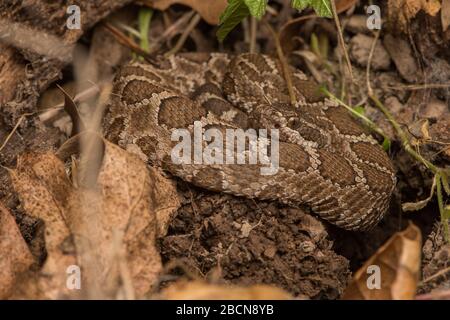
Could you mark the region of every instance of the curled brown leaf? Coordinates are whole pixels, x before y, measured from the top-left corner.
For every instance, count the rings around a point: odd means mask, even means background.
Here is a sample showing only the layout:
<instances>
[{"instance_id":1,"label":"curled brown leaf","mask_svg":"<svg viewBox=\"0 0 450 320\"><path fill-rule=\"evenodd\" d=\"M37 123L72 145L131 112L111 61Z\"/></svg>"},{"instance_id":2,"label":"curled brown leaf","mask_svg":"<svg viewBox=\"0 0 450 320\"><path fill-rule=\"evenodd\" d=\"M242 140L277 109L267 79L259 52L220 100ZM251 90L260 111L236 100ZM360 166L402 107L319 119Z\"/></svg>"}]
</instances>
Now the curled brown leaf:
<instances>
[{"instance_id":1,"label":"curled brown leaf","mask_svg":"<svg viewBox=\"0 0 450 320\"><path fill-rule=\"evenodd\" d=\"M220 15L221 15L227 5L227 0L207 0L209 1L201 0L148 0L144 2L154 8L160 10L165 10L169 7L174 4L180 4L188 6L199 13L202 18L209 23L217 25L219 22Z\"/></svg>"},{"instance_id":2,"label":"curled brown leaf","mask_svg":"<svg viewBox=\"0 0 450 320\"><path fill-rule=\"evenodd\" d=\"M100 165L93 164L98 172L86 171L95 174L95 185L77 183L78 187L74 186L67 175L64 163L53 153L23 155L19 158L17 169L10 171L13 184L26 213L44 221L46 230L45 237L47 253L47 259L40 274L52 275L53 282L44 279L37 284L40 291L46 292L43 298L57 298L68 295L65 288L66 270L69 265L80 265L82 272L82 295L93 298L114 298L126 283L131 297L142 297L149 292L157 281L161 266L160 257L155 245L157 233L166 228L168 220L179 204L175 187L170 183L156 170L148 170L146 164L137 157L91 133L85 133L93 139L99 139L104 146ZM68 242L72 243L72 254L67 254L67 250L63 250ZM157 219L158 214L163 218L162 226L158 227ZM73 177L78 175L79 165L73 169ZM70 142L75 145L76 137ZM66 151L77 149L68 147ZM167 197L158 197L164 193Z\"/></svg>"},{"instance_id":3,"label":"curled brown leaf","mask_svg":"<svg viewBox=\"0 0 450 320\"><path fill-rule=\"evenodd\" d=\"M365 300L382 299L397 300L414 299L416 292L419 276L419 272L421 261L421 243L422 239L420 230L412 223L403 231L395 234L370 258L366 262L354 275L353 279L347 288L342 298L345 300ZM375 277L379 277L379 287L373 285L372 280L377 281Z\"/></svg>"}]
</instances>

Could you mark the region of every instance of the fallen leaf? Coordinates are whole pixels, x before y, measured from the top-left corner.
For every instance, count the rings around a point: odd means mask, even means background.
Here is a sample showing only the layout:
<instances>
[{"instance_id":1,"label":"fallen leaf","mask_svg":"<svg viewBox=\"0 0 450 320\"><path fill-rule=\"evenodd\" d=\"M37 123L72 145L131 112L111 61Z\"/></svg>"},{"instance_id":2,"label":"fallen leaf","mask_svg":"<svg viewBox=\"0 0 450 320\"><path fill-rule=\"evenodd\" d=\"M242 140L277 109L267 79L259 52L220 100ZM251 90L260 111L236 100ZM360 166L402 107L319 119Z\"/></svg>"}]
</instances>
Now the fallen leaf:
<instances>
[{"instance_id":1,"label":"fallen leaf","mask_svg":"<svg viewBox=\"0 0 450 320\"><path fill-rule=\"evenodd\" d=\"M268 285L256 285L245 287L226 285L210 284L200 281L179 281L169 286L162 291L160 298L171 300L285 300L294 298L290 294L279 288Z\"/></svg>"},{"instance_id":2,"label":"fallen leaf","mask_svg":"<svg viewBox=\"0 0 450 320\"><path fill-rule=\"evenodd\" d=\"M336 0L336 9L338 13L341 13L348 10L357 4L357 0Z\"/></svg>"},{"instance_id":3,"label":"fallen leaf","mask_svg":"<svg viewBox=\"0 0 450 320\"><path fill-rule=\"evenodd\" d=\"M13 217L7 208L0 202L0 299L7 299L13 291L16 282L21 273L29 269L34 261L33 257L19 230L17 225Z\"/></svg>"},{"instance_id":4,"label":"fallen leaf","mask_svg":"<svg viewBox=\"0 0 450 320\"><path fill-rule=\"evenodd\" d=\"M429 15L434 16L438 13L441 8L441 4L439 0L388 0L388 19L391 24L396 28L403 32L407 31L410 21L422 10Z\"/></svg>"},{"instance_id":5,"label":"fallen leaf","mask_svg":"<svg viewBox=\"0 0 450 320\"><path fill-rule=\"evenodd\" d=\"M177 191L176 184L173 180L169 179L158 169L151 167L149 169L150 175L155 182L156 187L152 189L152 199L154 203L154 209L156 214L157 224L157 237L160 238L166 235L171 220L177 210L181 205L181 201Z\"/></svg>"},{"instance_id":6,"label":"fallen leaf","mask_svg":"<svg viewBox=\"0 0 450 320\"><path fill-rule=\"evenodd\" d=\"M169 7L174 4L180 4L188 6L199 13L205 21L211 24L218 25L220 16L225 9L227 5L227 0L169 0L148 0L144 2L153 8L160 10L165 10Z\"/></svg>"},{"instance_id":7,"label":"fallen leaf","mask_svg":"<svg viewBox=\"0 0 450 320\"><path fill-rule=\"evenodd\" d=\"M155 245L157 233L163 233L171 214L175 211L179 203L174 185L170 183L156 170L147 170L146 164L137 157L106 141L100 140L104 145L103 157L99 166L95 186L89 187L79 182L75 188L66 173L64 164L54 153L30 154L19 157L17 169L11 172L14 187L26 212L33 216L44 220L46 228L45 240L48 255L41 273L56 279L50 283L44 278L37 286L45 289L45 298L54 299L68 294L65 289L66 269L71 264L80 265L82 272L82 287L84 296L102 298L114 298L122 285L128 285L129 293L135 297L140 298L150 291L156 282L161 268L161 260ZM73 255L62 250L71 238L74 249ZM163 226L158 229L157 215L163 218ZM81 171L77 165L75 176L79 176ZM78 137L73 137L68 144L73 144ZM166 197L158 198L164 192ZM58 154L63 156L64 152Z\"/></svg>"},{"instance_id":8,"label":"fallen leaf","mask_svg":"<svg viewBox=\"0 0 450 320\"><path fill-rule=\"evenodd\" d=\"M421 231L412 223L403 231L395 234L381 247L377 251L355 274L351 282L344 293L342 299L347 300L367 300L388 299L397 300L414 299L419 278L419 272L421 261ZM379 268L380 288L369 288L369 281L372 286L372 281L377 275L376 268Z\"/></svg>"},{"instance_id":9,"label":"fallen leaf","mask_svg":"<svg viewBox=\"0 0 450 320\"><path fill-rule=\"evenodd\" d=\"M45 224L45 240L47 255L46 260L35 280L30 286L37 286L34 290L30 288L28 292L39 292L38 296L31 298L46 299L55 299L71 295L66 286L66 269L71 265L77 264L76 257L70 253L66 253L61 249L66 241L70 241L70 231L66 223L64 213L71 186L71 182L67 179L64 166L51 154L30 154L18 157L16 170L9 171L13 186L19 198L24 211L32 217L43 220Z\"/></svg>"}]
</instances>

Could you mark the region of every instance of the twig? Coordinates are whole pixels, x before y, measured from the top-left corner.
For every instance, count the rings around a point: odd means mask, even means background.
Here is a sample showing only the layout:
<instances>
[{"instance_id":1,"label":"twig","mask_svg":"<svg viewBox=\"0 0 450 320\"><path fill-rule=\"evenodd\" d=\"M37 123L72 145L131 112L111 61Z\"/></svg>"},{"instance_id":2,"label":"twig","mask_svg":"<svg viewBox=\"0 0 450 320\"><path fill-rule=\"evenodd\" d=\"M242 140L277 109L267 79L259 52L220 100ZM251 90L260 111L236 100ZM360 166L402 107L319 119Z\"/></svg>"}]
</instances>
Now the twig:
<instances>
[{"instance_id":1,"label":"twig","mask_svg":"<svg viewBox=\"0 0 450 320\"><path fill-rule=\"evenodd\" d=\"M335 0L330 0L331 4L335 23L338 30L338 37L339 43L343 52L346 62L350 77L352 84L354 81L352 67L350 59L347 50L343 36L343 33L339 19L336 7Z\"/></svg>"},{"instance_id":2,"label":"twig","mask_svg":"<svg viewBox=\"0 0 450 320\"><path fill-rule=\"evenodd\" d=\"M195 13L195 11L191 10L185 14L175 22L169 26L165 32L153 42L159 43L163 41L164 39L168 38L173 34L179 29L181 29L181 26L188 22L190 20L191 20ZM156 50L151 50L152 53Z\"/></svg>"},{"instance_id":3,"label":"twig","mask_svg":"<svg viewBox=\"0 0 450 320\"><path fill-rule=\"evenodd\" d=\"M378 40L380 35L380 30L377 30L375 37L375 38L372 43L368 59L366 71L366 81L367 89L369 96L374 94L370 83L370 79L371 63L373 58L373 54Z\"/></svg>"},{"instance_id":4,"label":"twig","mask_svg":"<svg viewBox=\"0 0 450 320\"><path fill-rule=\"evenodd\" d=\"M15 133L17 129L20 125L23 120L26 116L32 115L35 113L26 113L21 116L12 130L8 135L3 143L0 147L0 151L3 149L11 138L14 133Z\"/></svg>"},{"instance_id":5,"label":"twig","mask_svg":"<svg viewBox=\"0 0 450 320\"><path fill-rule=\"evenodd\" d=\"M250 19L250 47L249 49L250 53L255 53L256 51L256 40L257 26L257 22L256 18L252 16Z\"/></svg>"},{"instance_id":6,"label":"twig","mask_svg":"<svg viewBox=\"0 0 450 320\"><path fill-rule=\"evenodd\" d=\"M415 300L446 300L450 299L450 290L445 290L443 291L434 291L430 293L420 295L416 296Z\"/></svg>"},{"instance_id":7,"label":"twig","mask_svg":"<svg viewBox=\"0 0 450 320\"><path fill-rule=\"evenodd\" d=\"M192 31L197 25L200 21L202 17L198 14L196 14L191 20L189 24L181 36L178 40L175 46L164 55L167 57L174 54L175 54L179 51L180 51L183 46L189 35Z\"/></svg>"},{"instance_id":8,"label":"twig","mask_svg":"<svg viewBox=\"0 0 450 320\"><path fill-rule=\"evenodd\" d=\"M450 272L450 266L446 268L445 268L430 276L422 281L422 283L426 283L431 281Z\"/></svg>"},{"instance_id":9,"label":"twig","mask_svg":"<svg viewBox=\"0 0 450 320\"><path fill-rule=\"evenodd\" d=\"M446 83L442 84L413 84L409 85L389 86L384 86L385 88L395 90L409 90L413 91L418 90L437 89L445 89L450 87L450 83Z\"/></svg>"},{"instance_id":10,"label":"twig","mask_svg":"<svg viewBox=\"0 0 450 320\"><path fill-rule=\"evenodd\" d=\"M287 63L278 35L270 25L270 24L266 22L264 23L272 35L274 39L276 44L277 54L281 63L285 80L286 80L286 83L290 98L290 102L294 107L296 103L296 98L294 90L291 76L288 63Z\"/></svg>"},{"instance_id":11,"label":"twig","mask_svg":"<svg viewBox=\"0 0 450 320\"><path fill-rule=\"evenodd\" d=\"M118 42L127 47L137 54L145 58L150 58L150 55L131 39L124 34L118 29L111 24L107 22L102 25L110 32L111 32Z\"/></svg>"}]
</instances>

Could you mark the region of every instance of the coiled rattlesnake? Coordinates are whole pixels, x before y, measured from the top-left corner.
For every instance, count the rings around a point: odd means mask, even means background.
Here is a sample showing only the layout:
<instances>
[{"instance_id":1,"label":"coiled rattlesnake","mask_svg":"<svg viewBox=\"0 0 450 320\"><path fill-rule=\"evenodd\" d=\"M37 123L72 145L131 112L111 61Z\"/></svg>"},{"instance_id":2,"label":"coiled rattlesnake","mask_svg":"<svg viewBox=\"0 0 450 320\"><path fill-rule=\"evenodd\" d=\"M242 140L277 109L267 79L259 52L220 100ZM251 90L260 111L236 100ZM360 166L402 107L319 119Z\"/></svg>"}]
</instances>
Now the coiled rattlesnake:
<instances>
[{"instance_id":1,"label":"coiled rattlesnake","mask_svg":"<svg viewBox=\"0 0 450 320\"><path fill-rule=\"evenodd\" d=\"M387 209L396 180L390 159L378 144L349 114L346 110L318 93L317 86L302 73L292 69L292 74L297 104L292 107L278 60L258 54L245 54L234 57L218 53L207 54L194 53L173 56L169 58L157 58L154 63L133 62L122 68L116 77L113 96L104 121L105 134L107 138L176 176L201 187L251 198L279 201L293 205L307 205L322 218L342 228L353 230L365 230L374 226L383 216ZM173 129L187 128L190 133L194 132L194 120L204 129L215 128L223 132L228 128L278 129L279 135L279 170L273 175L261 175L261 164L249 164L191 163L177 164L172 161L171 152L178 141L170 141ZM209 142L194 140L206 147ZM240 152L248 152L248 148Z\"/></svg>"}]
</instances>

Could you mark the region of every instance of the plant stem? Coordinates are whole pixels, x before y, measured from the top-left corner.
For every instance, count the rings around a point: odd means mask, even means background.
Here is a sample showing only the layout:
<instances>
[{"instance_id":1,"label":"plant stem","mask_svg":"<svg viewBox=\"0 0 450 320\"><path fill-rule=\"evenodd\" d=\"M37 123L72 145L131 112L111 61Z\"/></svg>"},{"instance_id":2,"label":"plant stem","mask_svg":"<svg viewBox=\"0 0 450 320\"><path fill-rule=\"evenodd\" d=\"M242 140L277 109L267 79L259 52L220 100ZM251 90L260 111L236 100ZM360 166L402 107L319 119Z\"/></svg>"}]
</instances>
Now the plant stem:
<instances>
[{"instance_id":1,"label":"plant stem","mask_svg":"<svg viewBox=\"0 0 450 320\"><path fill-rule=\"evenodd\" d=\"M389 139L389 137L384 133L382 129L377 126L374 122L365 116L361 114L356 111L351 107L335 96L326 89L322 87L322 91L331 99L334 100L338 103L344 107L350 112L357 117L363 120L367 125L370 129L378 133L384 137L385 139Z\"/></svg>"},{"instance_id":2,"label":"plant stem","mask_svg":"<svg viewBox=\"0 0 450 320\"><path fill-rule=\"evenodd\" d=\"M256 51L256 41L257 25L257 21L255 17L251 17L250 20L250 47L249 49L250 53L255 53Z\"/></svg>"},{"instance_id":3,"label":"plant stem","mask_svg":"<svg viewBox=\"0 0 450 320\"><path fill-rule=\"evenodd\" d=\"M448 220L446 216L444 206L442 193L441 180L441 175L438 173L436 178L437 182L436 187L437 197L439 210L441 218L441 223L443 224L444 234L446 237L448 242L449 240L449 231Z\"/></svg>"},{"instance_id":4,"label":"plant stem","mask_svg":"<svg viewBox=\"0 0 450 320\"><path fill-rule=\"evenodd\" d=\"M387 109L379 100L374 94L368 96L384 114L388 120L394 128L398 135L400 139L405 150L414 158L418 161L422 163L430 170L435 174L439 172L440 169L436 167L436 166L416 152L412 146L411 146L407 135L397 122L392 115Z\"/></svg>"},{"instance_id":5,"label":"plant stem","mask_svg":"<svg viewBox=\"0 0 450 320\"><path fill-rule=\"evenodd\" d=\"M354 81L352 67L348 53L343 36L342 28L340 22L337 11L336 7L335 0L330 0L331 3L335 24L337 28L338 34L338 38L340 46L343 52L349 73L350 79L353 84Z\"/></svg>"}]
</instances>

